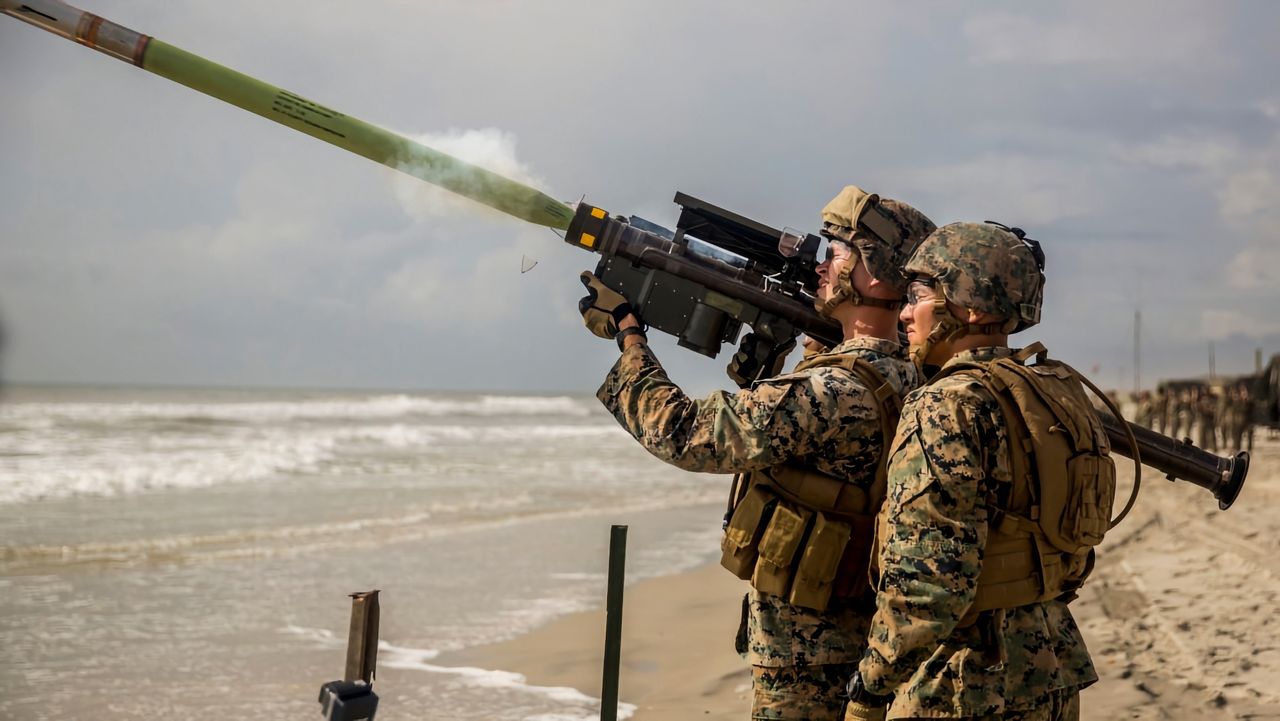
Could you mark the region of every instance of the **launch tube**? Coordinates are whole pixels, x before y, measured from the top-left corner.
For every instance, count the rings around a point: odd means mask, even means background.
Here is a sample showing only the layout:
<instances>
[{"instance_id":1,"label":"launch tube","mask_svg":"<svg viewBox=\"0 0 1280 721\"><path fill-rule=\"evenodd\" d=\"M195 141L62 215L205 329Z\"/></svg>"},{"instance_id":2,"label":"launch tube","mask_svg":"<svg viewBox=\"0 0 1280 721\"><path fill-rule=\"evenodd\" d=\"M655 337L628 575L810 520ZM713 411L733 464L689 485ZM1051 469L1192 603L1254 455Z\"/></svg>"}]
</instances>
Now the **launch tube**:
<instances>
[{"instance_id":1,"label":"launch tube","mask_svg":"<svg viewBox=\"0 0 1280 721\"><path fill-rule=\"evenodd\" d=\"M1165 473L1169 480L1186 480L1211 492L1218 501L1221 510L1227 510L1234 502L1241 490L1248 472L1249 453L1242 451L1231 457L1220 456L1191 445L1189 441L1181 441L1129 422L1117 419L1109 413L1099 413L1100 418L1114 451L1129 458L1134 458L1136 452L1141 462ZM1135 450L1122 424L1127 425L1137 443Z\"/></svg>"},{"instance_id":2,"label":"launch tube","mask_svg":"<svg viewBox=\"0 0 1280 721\"><path fill-rule=\"evenodd\" d=\"M0 0L0 13L6 14L281 124L529 222L565 230L573 216L572 208L536 189L461 160L309 100L57 0Z\"/></svg>"}]
</instances>

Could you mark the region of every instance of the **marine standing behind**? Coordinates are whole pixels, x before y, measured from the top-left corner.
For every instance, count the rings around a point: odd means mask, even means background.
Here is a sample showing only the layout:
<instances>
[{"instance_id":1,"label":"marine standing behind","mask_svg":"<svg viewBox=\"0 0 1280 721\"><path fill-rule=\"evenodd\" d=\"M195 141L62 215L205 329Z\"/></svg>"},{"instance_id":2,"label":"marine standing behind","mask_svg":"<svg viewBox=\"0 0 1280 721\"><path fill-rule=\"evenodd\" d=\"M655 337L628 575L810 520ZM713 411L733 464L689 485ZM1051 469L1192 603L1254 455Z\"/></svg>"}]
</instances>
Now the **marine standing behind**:
<instances>
[{"instance_id":1,"label":"marine standing behind","mask_svg":"<svg viewBox=\"0 0 1280 721\"><path fill-rule=\"evenodd\" d=\"M906 266L911 281L903 314L914 360L939 371L908 397L891 451L887 497L878 518L876 569L877 610L871 625L868 650L850 684L849 720L915 718L1076 719L1079 713L1078 691L1098 678L1067 603L1091 566L1092 547L1107 529L1115 478L1100 422L1075 377L1044 357L1039 343L1020 353L1008 347L1007 336L1038 323L1043 291L1043 253L1022 235L992 224L956 223L939 229L922 243ZM1085 465L1071 469L1028 441L1028 427L1045 431L1059 423L1057 437L1080 441ZM1050 415L1042 401L1016 401L1007 390L1024 383L1047 390L1063 404ZM1089 503L1053 502L1052 494L1030 495L1049 486L1080 492ZM1061 515L1063 527L1035 523L1042 509L1046 518ZM1032 353L1038 364L1024 365Z\"/></svg>"},{"instance_id":2,"label":"marine standing behind","mask_svg":"<svg viewBox=\"0 0 1280 721\"><path fill-rule=\"evenodd\" d=\"M1190 436L1194 417L1194 397L1190 389L1184 389L1178 392L1171 403L1173 416L1171 436L1177 439L1181 440L1180 436Z\"/></svg>"},{"instance_id":3,"label":"marine standing behind","mask_svg":"<svg viewBox=\"0 0 1280 721\"><path fill-rule=\"evenodd\" d=\"M1217 396L1210 390L1206 388L1199 391L1195 407L1199 440L1199 446L1203 449L1211 451L1217 451L1217 427L1218 417L1217 413L1218 405Z\"/></svg>"},{"instance_id":4,"label":"marine standing behind","mask_svg":"<svg viewBox=\"0 0 1280 721\"><path fill-rule=\"evenodd\" d=\"M586 325L603 338L617 336L623 353L599 390L598 398L645 448L660 459L690 471L736 474L732 513L723 544L725 566L753 582L745 600L738 648L752 665L753 719L841 719L844 707L844 684L864 649L871 601L865 582L874 505L882 495L883 450L894 428L881 429L891 400L894 415L901 395L918 385L918 374L898 340L897 313L906 289L900 267L916 244L935 227L915 208L847 186L823 211L824 234L829 240L827 259L818 266L818 310L842 324L844 341L828 351L812 353L792 374L763 379L736 393L718 392L700 400L691 399L668 378L625 300L585 272L582 277L591 294L580 303Z\"/></svg>"},{"instance_id":5,"label":"marine standing behind","mask_svg":"<svg viewBox=\"0 0 1280 721\"><path fill-rule=\"evenodd\" d=\"M1154 429L1158 432L1164 434L1168 427L1168 414L1169 400L1167 392L1162 389L1157 389L1155 393L1155 397L1153 409L1154 423L1155 421Z\"/></svg>"},{"instance_id":6,"label":"marine standing behind","mask_svg":"<svg viewBox=\"0 0 1280 721\"><path fill-rule=\"evenodd\" d=\"M1154 416L1154 407L1150 391L1140 391L1137 397L1136 409L1134 415L1134 423L1149 429L1153 428Z\"/></svg>"}]
</instances>

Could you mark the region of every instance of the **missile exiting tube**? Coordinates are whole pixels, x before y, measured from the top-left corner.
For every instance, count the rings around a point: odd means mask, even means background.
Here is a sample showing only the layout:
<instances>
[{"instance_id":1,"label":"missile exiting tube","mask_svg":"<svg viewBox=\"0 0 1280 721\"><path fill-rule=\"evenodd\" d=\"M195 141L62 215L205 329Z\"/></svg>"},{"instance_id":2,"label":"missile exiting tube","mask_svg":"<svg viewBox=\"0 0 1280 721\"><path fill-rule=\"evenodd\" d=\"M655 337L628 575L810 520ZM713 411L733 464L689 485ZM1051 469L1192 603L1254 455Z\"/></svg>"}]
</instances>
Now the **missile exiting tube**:
<instances>
[{"instance_id":1,"label":"missile exiting tube","mask_svg":"<svg viewBox=\"0 0 1280 721\"><path fill-rule=\"evenodd\" d=\"M407 138L343 114L309 100L57 0L0 0L0 12L38 27L344 149L419 178L526 221L565 230L573 216L573 209L536 189L415 142Z\"/></svg>"}]
</instances>

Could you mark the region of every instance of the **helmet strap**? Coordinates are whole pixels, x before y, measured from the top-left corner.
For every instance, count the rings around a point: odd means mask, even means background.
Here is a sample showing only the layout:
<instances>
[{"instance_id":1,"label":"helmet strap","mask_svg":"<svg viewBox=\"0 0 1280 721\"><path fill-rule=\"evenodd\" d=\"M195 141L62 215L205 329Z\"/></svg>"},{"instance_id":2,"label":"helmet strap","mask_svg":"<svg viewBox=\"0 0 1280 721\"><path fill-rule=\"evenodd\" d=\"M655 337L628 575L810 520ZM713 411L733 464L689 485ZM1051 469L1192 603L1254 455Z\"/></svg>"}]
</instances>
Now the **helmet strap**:
<instances>
[{"instance_id":1,"label":"helmet strap","mask_svg":"<svg viewBox=\"0 0 1280 721\"><path fill-rule=\"evenodd\" d=\"M900 309L903 301L867 297L860 293L853 287L852 272L858 263L863 262L859 253L854 263L846 265L836 276L835 291L831 297L825 301L819 301L816 305L817 312L824 317L832 318L831 314L837 306L846 301L855 306L862 305L894 310Z\"/></svg>"},{"instance_id":2,"label":"helmet strap","mask_svg":"<svg viewBox=\"0 0 1280 721\"><path fill-rule=\"evenodd\" d=\"M973 324L963 321L954 315L949 308L944 294L940 290L932 300L934 324L925 340L919 345L911 347L911 357L913 362L923 374L925 367L925 359L934 346L941 343L951 342L968 335L1007 335L1016 328L1018 320L1012 319L984 324Z\"/></svg>"},{"instance_id":3,"label":"helmet strap","mask_svg":"<svg viewBox=\"0 0 1280 721\"><path fill-rule=\"evenodd\" d=\"M1008 335L1017 327L1017 320L1007 320L1005 321L995 322L984 324L967 324L967 335Z\"/></svg>"},{"instance_id":4,"label":"helmet strap","mask_svg":"<svg viewBox=\"0 0 1280 721\"><path fill-rule=\"evenodd\" d=\"M926 359L932 349L937 345L941 343L951 342L973 331L973 329L986 327L972 325L960 320L949 309L944 295L939 287L937 294L932 300L933 308L933 325L928 335L922 343L911 348L911 357L913 362L921 372L925 372Z\"/></svg>"}]
</instances>

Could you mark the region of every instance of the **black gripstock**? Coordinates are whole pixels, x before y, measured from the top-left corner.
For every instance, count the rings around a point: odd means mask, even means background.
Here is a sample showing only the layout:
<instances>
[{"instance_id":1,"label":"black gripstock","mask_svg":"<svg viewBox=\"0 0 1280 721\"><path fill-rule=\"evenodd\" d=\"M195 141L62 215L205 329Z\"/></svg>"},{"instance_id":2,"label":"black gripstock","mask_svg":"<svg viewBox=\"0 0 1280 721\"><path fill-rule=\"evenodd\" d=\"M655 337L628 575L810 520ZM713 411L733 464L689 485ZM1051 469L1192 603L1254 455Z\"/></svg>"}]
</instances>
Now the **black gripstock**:
<instances>
[{"instance_id":1,"label":"black gripstock","mask_svg":"<svg viewBox=\"0 0 1280 721\"><path fill-rule=\"evenodd\" d=\"M581 203L567 231L566 242L602 255L594 274L606 285L623 294L647 325L677 337L680 345L715 358L722 344L735 342L743 323L751 326L754 332L784 343L802 332L832 347L843 339L840 327L814 310L818 236L787 234L678 192L674 201L683 208L675 233L641 219L612 217L602 209Z\"/></svg>"},{"instance_id":2,"label":"black gripstock","mask_svg":"<svg viewBox=\"0 0 1280 721\"><path fill-rule=\"evenodd\" d=\"M1129 458L1134 458L1134 450L1127 434L1120 423L1126 423L1137 442L1139 457L1142 463L1165 473L1168 480L1184 480L1210 491L1218 501L1220 510L1227 510L1236 499L1245 481L1249 464L1249 453L1243 450L1232 457L1222 457L1192 445L1189 439L1181 441L1126 421L1119 421L1109 413L1099 413L1100 417L1114 451Z\"/></svg>"}]
</instances>

